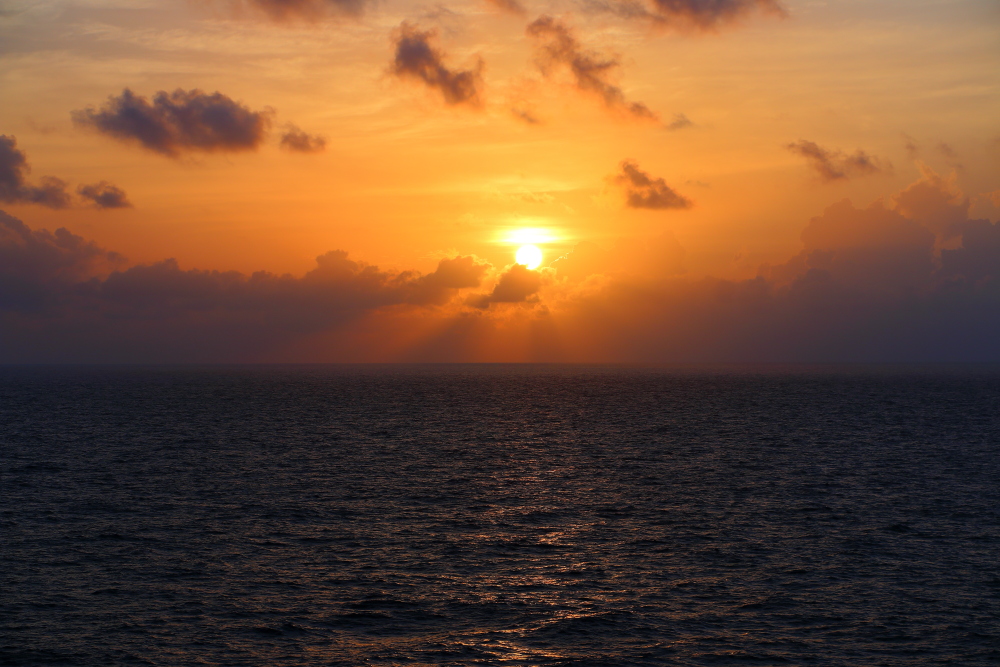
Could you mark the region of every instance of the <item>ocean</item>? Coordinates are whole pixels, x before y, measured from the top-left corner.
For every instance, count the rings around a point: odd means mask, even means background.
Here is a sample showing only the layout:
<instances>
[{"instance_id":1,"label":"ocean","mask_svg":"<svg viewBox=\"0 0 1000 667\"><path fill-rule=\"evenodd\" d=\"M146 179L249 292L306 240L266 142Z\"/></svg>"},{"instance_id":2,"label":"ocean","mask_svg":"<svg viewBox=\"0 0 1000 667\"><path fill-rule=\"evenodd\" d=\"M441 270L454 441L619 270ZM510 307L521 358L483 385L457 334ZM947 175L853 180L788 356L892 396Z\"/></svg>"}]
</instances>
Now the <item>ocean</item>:
<instances>
[{"instance_id":1,"label":"ocean","mask_svg":"<svg viewBox=\"0 0 1000 667\"><path fill-rule=\"evenodd\" d=\"M84 367L0 367L0 665L995 665L1000 663L1000 367L943 367L388 365L384 366Z\"/></svg>"}]
</instances>

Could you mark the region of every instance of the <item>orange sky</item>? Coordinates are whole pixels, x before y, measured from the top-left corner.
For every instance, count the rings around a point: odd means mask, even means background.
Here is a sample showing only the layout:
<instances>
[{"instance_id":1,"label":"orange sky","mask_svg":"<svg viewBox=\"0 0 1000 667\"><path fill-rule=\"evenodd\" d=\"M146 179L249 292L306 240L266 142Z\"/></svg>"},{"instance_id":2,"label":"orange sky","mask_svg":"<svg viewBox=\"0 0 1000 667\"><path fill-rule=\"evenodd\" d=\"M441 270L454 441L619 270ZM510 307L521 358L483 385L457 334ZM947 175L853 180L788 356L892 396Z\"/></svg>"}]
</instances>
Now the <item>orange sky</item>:
<instances>
[{"instance_id":1,"label":"orange sky","mask_svg":"<svg viewBox=\"0 0 1000 667\"><path fill-rule=\"evenodd\" d=\"M965 216L959 221L1000 219L1000 12L992 0L845 2L701 1L524 2L519 12L484 0L367 3L342 0L5 0L0 3L0 133L9 139L7 189L0 164L0 208L34 232L61 228L125 257L117 271L175 258L178 269L307 274L319 255L336 249L391 276L433 274L442 258L473 257L484 269L471 287L455 287L434 302L374 303L350 317L264 341L238 359L295 360L438 358L444 329L477 317L463 337L461 359L671 359L671 350L612 332L591 335L598 301L641 284L651 302L615 300L614 316L638 332L666 326L647 309L670 301L662 290L684 290L683 303L697 301L705 280L745 284L800 255L809 222L846 198L861 212L875 202L929 229L934 225L898 203L899 193L922 182ZM240 110L256 119L258 135L229 141L182 128L156 145L107 104L127 89L154 110L154 95L184 90L184 114ZM510 301L475 301L494 292L514 260L513 230L547 229L536 287ZM938 228L929 247L935 280L943 281L941 251L964 248L963 232ZM101 208L77 188L104 182L122 190L131 206ZM64 180L68 199L57 207L37 194L48 175ZM582 242L596 253L585 269L555 262ZM317 151L294 151L279 144L294 124ZM36 358L75 358L61 337ZM26 337L29 326L19 313L4 326ZM192 343L190 358L213 359L212 353ZM31 167L13 171L18 154Z\"/></svg>"}]
</instances>

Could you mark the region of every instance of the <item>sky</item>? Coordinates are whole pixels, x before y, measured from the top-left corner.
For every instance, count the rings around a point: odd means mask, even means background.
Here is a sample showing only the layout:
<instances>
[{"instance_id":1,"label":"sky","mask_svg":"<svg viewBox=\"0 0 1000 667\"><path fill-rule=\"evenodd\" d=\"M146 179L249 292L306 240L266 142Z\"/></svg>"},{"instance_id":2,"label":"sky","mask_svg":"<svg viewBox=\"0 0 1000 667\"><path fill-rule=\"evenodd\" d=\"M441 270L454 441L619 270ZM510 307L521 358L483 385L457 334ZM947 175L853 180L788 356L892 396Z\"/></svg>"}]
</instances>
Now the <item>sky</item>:
<instances>
[{"instance_id":1,"label":"sky","mask_svg":"<svg viewBox=\"0 0 1000 667\"><path fill-rule=\"evenodd\" d=\"M637 362L865 362L1000 361L1000 6L993 0L450 0L0 0L0 363L97 363L442 361Z\"/></svg>"}]
</instances>

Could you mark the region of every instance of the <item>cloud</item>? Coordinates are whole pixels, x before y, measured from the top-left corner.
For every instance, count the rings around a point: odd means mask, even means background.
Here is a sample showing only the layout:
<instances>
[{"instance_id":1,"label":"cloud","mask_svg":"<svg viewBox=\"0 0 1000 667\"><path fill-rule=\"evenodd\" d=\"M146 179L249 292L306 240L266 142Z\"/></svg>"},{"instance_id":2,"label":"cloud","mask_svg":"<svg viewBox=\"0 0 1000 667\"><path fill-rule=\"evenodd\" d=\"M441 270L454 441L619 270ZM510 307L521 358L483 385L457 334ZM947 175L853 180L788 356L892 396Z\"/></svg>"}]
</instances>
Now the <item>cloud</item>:
<instances>
[{"instance_id":1,"label":"cloud","mask_svg":"<svg viewBox=\"0 0 1000 667\"><path fill-rule=\"evenodd\" d=\"M472 256L460 256L454 258L441 260L435 272L412 279L410 283L411 295L408 299L410 303L443 305L453 294L455 290L478 287L489 266ZM405 279L410 279L411 273L404 273Z\"/></svg>"},{"instance_id":2,"label":"cloud","mask_svg":"<svg viewBox=\"0 0 1000 667\"><path fill-rule=\"evenodd\" d=\"M67 191L68 183L60 178L45 176L40 179L40 185L34 186L27 186L21 190L21 201L40 205L55 209L61 209L69 206L70 200Z\"/></svg>"},{"instance_id":3,"label":"cloud","mask_svg":"<svg viewBox=\"0 0 1000 667\"><path fill-rule=\"evenodd\" d=\"M613 182L623 187L626 197L626 205L630 208L639 208L659 210L672 209L686 209L692 207L692 202L669 187L662 178L651 178L647 173L640 170L637 163L633 161L627 160L620 164L622 172L612 178Z\"/></svg>"},{"instance_id":4,"label":"cloud","mask_svg":"<svg viewBox=\"0 0 1000 667\"><path fill-rule=\"evenodd\" d=\"M933 283L935 235L923 226L878 201L864 209L858 209L847 199L828 207L821 216L814 217L802 233L803 250L785 264L763 270L761 274L777 285L793 285L821 278L829 284L870 296L877 294L903 296L928 289Z\"/></svg>"},{"instance_id":5,"label":"cloud","mask_svg":"<svg viewBox=\"0 0 1000 667\"><path fill-rule=\"evenodd\" d=\"M859 208L847 200L837 202L809 221L802 234L802 250L784 263L762 267L757 277L749 280L691 279L648 271L621 271L624 256L616 261L591 243L578 248L565 259L554 263L558 280L565 278L580 287L557 311L559 326L575 333L566 337L567 360L710 362L737 361L861 362L866 361L1000 361L1000 223L962 218L964 199L951 180L926 170L919 181L890 199ZM949 221L959 236L942 250L940 236L927 226L940 217L912 207L917 192L921 203L936 201L950 205ZM543 292L540 300L546 305L551 297Z\"/></svg>"},{"instance_id":6,"label":"cloud","mask_svg":"<svg viewBox=\"0 0 1000 667\"><path fill-rule=\"evenodd\" d=\"M357 16L361 14L367 4L365 0L245 0L248 5L263 12L274 21L283 21L295 19L315 20L328 16Z\"/></svg>"},{"instance_id":7,"label":"cloud","mask_svg":"<svg viewBox=\"0 0 1000 667\"><path fill-rule=\"evenodd\" d=\"M82 185L77 189L77 193L84 199L89 201L95 206L100 209L131 208L132 204L128 199L125 191L105 181L100 181L99 183L88 185Z\"/></svg>"},{"instance_id":8,"label":"cloud","mask_svg":"<svg viewBox=\"0 0 1000 667\"><path fill-rule=\"evenodd\" d=\"M491 5L503 12L517 16L521 16L526 15L527 11L523 4L517 0L485 0Z\"/></svg>"},{"instance_id":9,"label":"cloud","mask_svg":"<svg viewBox=\"0 0 1000 667\"><path fill-rule=\"evenodd\" d=\"M889 167L879 159L870 155L859 149L852 155L846 155L842 151L825 149L814 142L806 140L801 140L787 144L786 148L792 152L804 157L824 182L831 182L839 180L845 180L858 175L866 175L880 172Z\"/></svg>"},{"instance_id":10,"label":"cloud","mask_svg":"<svg viewBox=\"0 0 1000 667\"><path fill-rule=\"evenodd\" d=\"M860 207L845 199L829 206L804 225L801 248L785 261L761 268L756 277L747 280L692 276L683 272L684 250L672 235L621 242L609 250L584 242L547 269L536 272L515 264L502 273L493 288L463 300L461 290L476 290L491 267L471 256L446 258L430 273L386 271L352 259L341 250L319 256L315 268L302 277L182 269L173 260L131 267L119 256L64 230L34 231L10 216L0 216L0 361L186 362L359 360L487 361L504 360L653 362L843 362L1000 361L1000 224L961 217L966 199L952 180L927 169L918 181L894 196ZM940 214L910 207L936 200L948 204L949 241L927 226L940 223ZM491 307L507 303L533 307Z\"/></svg>"},{"instance_id":11,"label":"cloud","mask_svg":"<svg viewBox=\"0 0 1000 667\"><path fill-rule=\"evenodd\" d=\"M150 101L126 88L119 97L111 96L100 110L89 108L72 112L74 122L120 140L136 141L146 149L171 157L176 157L186 152L234 152L256 150L264 139L271 125L272 111L255 111L218 92L207 94L197 89L188 91L179 89L171 93L160 91Z\"/></svg>"},{"instance_id":12,"label":"cloud","mask_svg":"<svg viewBox=\"0 0 1000 667\"><path fill-rule=\"evenodd\" d=\"M529 125L538 125L543 122L531 111L523 108L512 108L511 111L515 118Z\"/></svg>"},{"instance_id":13,"label":"cloud","mask_svg":"<svg viewBox=\"0 0 1000 667\"><path fill-rule=\"evenodd\" d=\"M476 66L468 70L452 70L444 65L444 54L432 45L437 35L434 31L422 31L405 21L395 31L393 37L395 52L390 72L399 78L416 80L440 92L447 104L479 107L482 103L481 95L483 63L481 59L477 60Z\"/></svg>"},{"instance_id":14,"label":"cloud","mask_svg":"<svg viewBox=\"0 0 1000 667\"><path fill-rule=\"evenodd\" d=\"M1000 226L980 220L964 232L962 249L942 251L940 268L935 267L932 248L904 235L898 244L814 251L796 259L794 275L788 282L777 282L763 275L748 280L688 279L610 281L600 290L584 293L576 303L565 309L564 326L583 335L567 337L575 345L577 358L616 361L724 362L857 362L1000 361L1000 250L997 246ZM844 207L835 217L857 214L869 218L880 213Z\"/></svg>"},{"instance_id":15,"label":"cloud","mask_svg":"<svg viewBox=\"0 0 1000 667\"><path fill-rule=\"evenodd\" d=\"M656 14L666 20L687 23L702 29L713 29L724 23L736 21L755 11L760 11L784 16L786 12L778 0L653 0L652 5Z\"/></svg>"},{"instance_id":16,"label":"cloud","mask_svg":"<svg viewBox=\"0 0 1000 667\"><path fill-rule=\"evenodd\" d=\"M285 149L293 152L308 153L316 153L323 152L326 147L326 140L323 136L309 134L303 131L295 125L289 125L281 137L280 142L280 146Z\"/></svg>"},{"instance_id":17,"label":"cloud","mask_svg":"<svg viewBox=\"0 0 1000 667\"><path fill-rule=\"evenodd\" d=\"M940 258L942 275L959 282L963 287L976 286L980 287L992 284L995 289L1000 277L1000 224L994 224L986 220L969 220L962 223L961 235L962 239L962 247L942 250Z\"/></svg>"},{"instance_id":18,"label":"cloud","mask_svg":"<svg viewBox=\"0 0 1000 667\"><path fill-rule=\"evenodd\" d=\"M44 230L33 231L18 219L0 211L0 311L36 311L73 297L76 289L86 285L93 279L103 277L124 264L124 258L116 253L107 251L63 229L52 232Z\"/></svg>"},{"instance_id":19,"label":"cloud","mask_svg":"<svg viewBox=\"0 0 1000 667\"><path fill-rule=\"evenodd\" d=\"M24 360L28 350L43 350L36 358L63 359L75 350L89 359L123 360L151 358L166 360L227 358L245 360L318 332L341 326L382 308L433 308L448 302L461 289L478 287L489 266L473 257L444 258L433 273L390 272L350 259L345 251L334 251L318 256L316 267L300 278L263 272L243 273L181 269L174 260L129 267L120 255L105 250L63 229L32 231L20 221L0 211L0 334L11 346L0 352L2 361Z\"/></svg>"},{"instance_id":20,"label":"cloud","mask_svg":"<svg viewBox=\"0 0 1000 667\"><path fill-rule=\"evenodd\" d=\"M660 26L708 31L714 31L723 25L737 22L758 11L784 17L788 13L777 0L649 0L645 2L638 0L592 0L587 4L591 9L615 13L624 18L647 20Z\"/></svg>"},{"instance_id":21,"label":"cloud","mask_svg":"<svg viewBox=\"0 0 1000 667\"><path fill-rule=\"evenodd\" d=\"M0 135L0 201L10 203L34 203L56 209L69 207L70 197L66 190L68 184L63 180L53 177L41 177L39 185L28 185L26 175L30 170L25 154L17 148L16 138L12 136Z\"/></svg>"},{"instance_id":22,"label":"cloud","mask_svg":"<svg viewBox=\"0 0 1000 667\"><path fill-rule=\"evenodd\" d=\"M958 157L957 152L948 144L944 142L940 142L937 146L937 150L943 155L948 158L955 159Z\"/></svg>"},{"instance_id":23,"label":"cloud","mask_svg":"<svg viewBox=\"0 0 1000 667\"><path fill-rule=\"evenodd\" d=\"M947 177L942 177L924 163L918 162L921 178L903 190L893 196L892 200L895 208L903 214L919 223L943 239L953 238L961 232L961 225L967 220L971 204L970 200L962 194L957 185L957 176L953 173Z\"/></svg>"},{"instance_id":24,"label":"cloud","mask_svg":"<svg viewBox=\"0 0 1000 667\"><path fill-rule=\"evenodd\" d=\"M493 303L521 303L529 301L541 288L543 284L542 273L532 270L521 264L514 264L501 276L491 293L472 296L468 300L469 305L479 308L486 308Z\"/></svg>"},{"instance_id":25,"label":"cloud","mask_svg":"<svg viewBox=\"0 0 1000 667\"><path fill-rule=\"evenodd\" d=\"M556 66L565 66L572 74L576 88L599 97L608 108L624 112L638 119L655 120L657 116L642 103L628 101L620 87L609 81L620 66L619 59L612 57L604 57L592 52L585 51L568 26L549 16L541 16L527 26L526 33L538 41L539 67L547 77Z\"/></svg>"},{"instance_id":26,"label":"cloud","mask_svg":"<svg viewBox=\"0 0 1000 667\"><path fill-rule=\"evenodd\" d=\"M1000 208L1000 189L990 192L981 194L976 198L985 201L990 202L995 208Z\"/></svg>"},{"instance_id":27,"label":"cloud","mask_svg":"<svg viewBox=\"0 0 1000 667\"><path fill-rule=\"evenodd\" d=\"M684 113L676 113L671 123L666 126L668 130L674 131L693 126L694 124Z\"/></svg>"}]
</instances>

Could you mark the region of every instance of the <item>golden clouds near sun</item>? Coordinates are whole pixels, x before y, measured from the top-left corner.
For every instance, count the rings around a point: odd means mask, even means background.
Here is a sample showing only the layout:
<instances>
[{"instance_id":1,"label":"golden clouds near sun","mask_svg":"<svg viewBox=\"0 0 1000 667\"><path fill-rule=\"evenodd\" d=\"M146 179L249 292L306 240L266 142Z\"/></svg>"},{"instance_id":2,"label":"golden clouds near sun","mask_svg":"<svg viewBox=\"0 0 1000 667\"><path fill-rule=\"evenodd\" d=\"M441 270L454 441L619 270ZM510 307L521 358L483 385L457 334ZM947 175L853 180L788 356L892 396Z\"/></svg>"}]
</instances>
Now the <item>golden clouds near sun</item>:
<instances>
[{"instance_id":1,"label":"golden clouds near sun","mask_svg":"<svg viewBox=\"0 0 1000 667\"><path fill-rule=\"evenodd\" d=\"M533 270L537 268L541 265L543 257L542 252L536 245L522 245L517 251L515 257L517 263L525 266L529 269Z\"/></svg>"}]
</instances>

